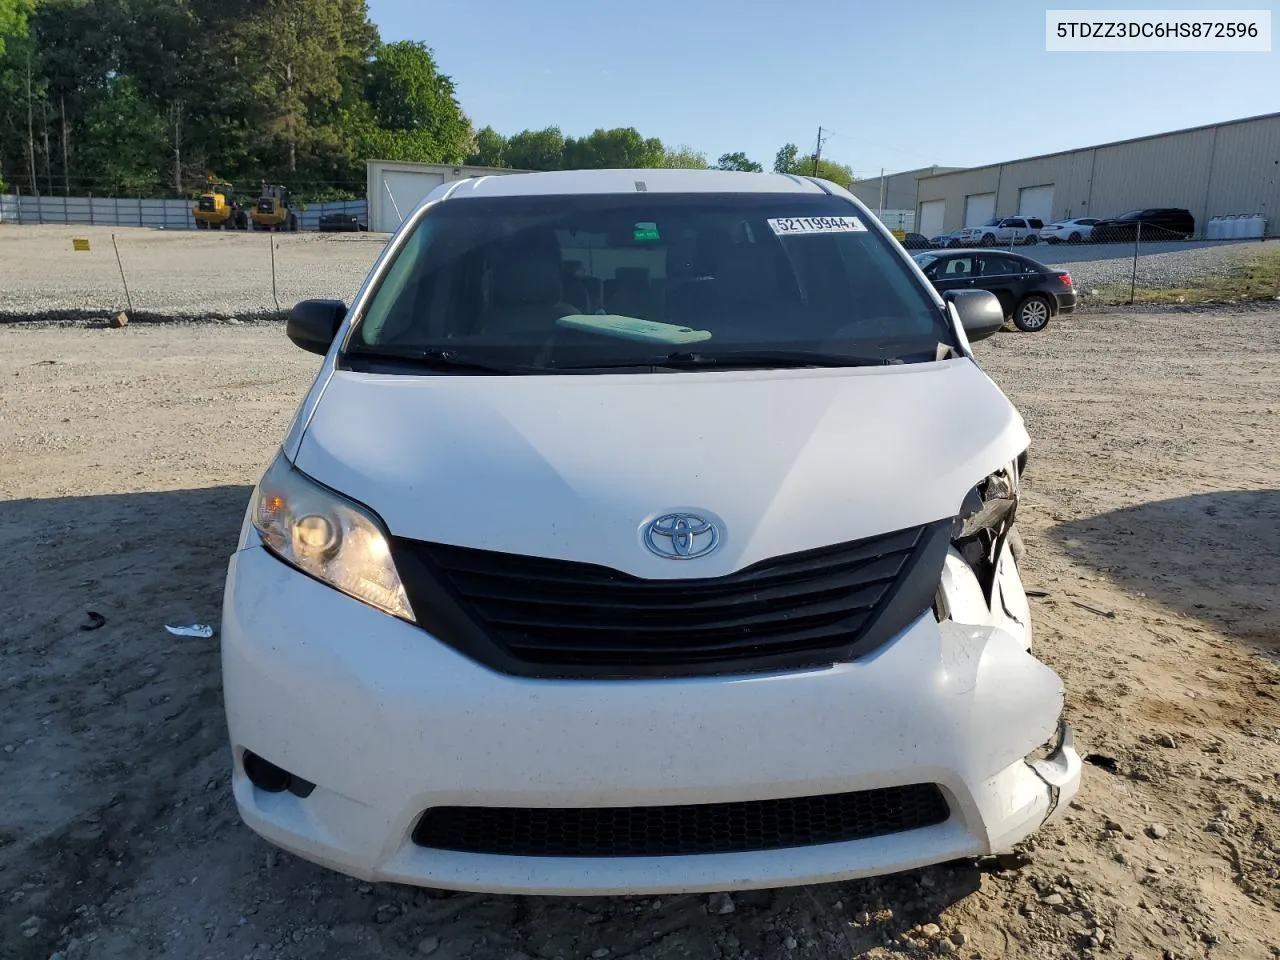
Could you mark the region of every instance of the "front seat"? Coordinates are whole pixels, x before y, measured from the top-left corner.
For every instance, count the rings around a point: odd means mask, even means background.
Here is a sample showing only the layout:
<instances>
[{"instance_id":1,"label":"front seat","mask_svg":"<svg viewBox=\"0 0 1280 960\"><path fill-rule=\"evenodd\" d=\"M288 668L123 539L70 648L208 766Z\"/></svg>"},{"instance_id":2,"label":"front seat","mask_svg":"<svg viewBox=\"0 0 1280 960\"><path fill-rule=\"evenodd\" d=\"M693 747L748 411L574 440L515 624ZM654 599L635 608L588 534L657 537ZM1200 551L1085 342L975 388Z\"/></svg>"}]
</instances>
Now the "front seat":
<instances>
[{"instance_id":1,"label":"front seat","mask_svg":"<svg viewBox=\"0 0 1280 960\"><path fill-rule=\"evenodd\" d=\"M583 312L580 308L564 301L561 252L553 231L524 231L501 243L493 255L489 303L480 329L487 334L508 335L525 342L532 336L540 340L554 332L556 320L564 316Z\"/></svg>"}]
</instances>

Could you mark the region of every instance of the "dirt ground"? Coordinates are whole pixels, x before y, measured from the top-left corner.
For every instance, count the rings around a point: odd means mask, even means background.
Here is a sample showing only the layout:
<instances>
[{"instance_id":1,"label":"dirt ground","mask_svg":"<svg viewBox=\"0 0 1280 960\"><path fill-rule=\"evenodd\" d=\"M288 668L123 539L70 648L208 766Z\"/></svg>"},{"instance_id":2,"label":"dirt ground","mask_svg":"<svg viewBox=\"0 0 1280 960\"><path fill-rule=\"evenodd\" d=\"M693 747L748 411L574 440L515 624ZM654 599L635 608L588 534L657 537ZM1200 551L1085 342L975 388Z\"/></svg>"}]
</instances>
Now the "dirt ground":
<instances>
[{"instance_id":1,"label":"dirt ground","mask_svg":"<svg viewBox=\"0 0 1280 960\"><path fill-rule=\"evenodd\" d=\"M1280 956L1280 378L1280 309L1089 313L1034 335L1005 334L979 345L982 362L1027 416L1033 439L1022 524L1027 547L1039 653L1066 678L1069 716L1092 763L1069 817L1029 844L1024 861L936 868L870 881L719 897L570 899L451 895L357 882L276 851L240 824L230 796L217 641L170 636L164 623L218 623L223 576L252 483L266 464L319 360L290 346L278 325L183 324L126 328L0 326L0 831L0 957L22 960L259 958L346 960L400 956L497 960L827 958L954 955L969 958L1259 958ZM89 610L106 624L87 631Z\"/></svg>"}]
</instances>

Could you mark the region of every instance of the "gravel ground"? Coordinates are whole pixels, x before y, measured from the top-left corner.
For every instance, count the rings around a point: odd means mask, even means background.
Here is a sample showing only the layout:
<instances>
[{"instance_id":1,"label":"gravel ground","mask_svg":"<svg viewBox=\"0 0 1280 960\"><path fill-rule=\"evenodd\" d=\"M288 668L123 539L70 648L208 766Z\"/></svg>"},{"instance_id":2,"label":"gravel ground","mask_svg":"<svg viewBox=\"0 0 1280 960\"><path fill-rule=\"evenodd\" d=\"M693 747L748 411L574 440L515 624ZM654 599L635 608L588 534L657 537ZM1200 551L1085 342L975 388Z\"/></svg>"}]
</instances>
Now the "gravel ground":
<instances>
[{"instance_id":1,"label":"gravel ground","mask_svg":"<svg viewBox=\"0 0 1280 960\"><path fill-rule=\"evenodd\" d=\"M246 317L273 312L271 254L275 244L276 296L285 308L308 296L350 300L388 238L377 234L268 234L149 230L145 229L0 225L0 260L5 274L0 289L0 318L63 315L71 317L103 315L125 309L126 299L112 245L114 232L133 304L133 315ZM1188 242L1146 245L1139 264L1139 283L1146 286L1182 286L1225 272L1268 246L1250 242L1212 244ZM1040 246L1019 249L1049 264L1069 268L1080 291L1129 282L1132 250L1124 245ZM72 252L72 237L89 238L90 252Z\"/></svg>"},{"instance_id":2,"label":"gravel ground","mask_svg":"<svg viewBox=\"0 0 1280 960\"><path fill-rule=\"evenodd\" d=\"M360 960L415 956L451 960L831 960L850 957L1093 958L1262 960L1280 955L1280 554L1279 308L1249 309L1090 313L1032 336L1008 333L978 344L983 364L1025 413L1034 440L1022 514L1039 651L1067 681L1069 718L1093 761L1067 820L1041 833L1015 861L922 870L872 881L734 895L599 899L460 896L357 882L276 851L239 823L230 794L216 641L170 637L163 623L218 622L223 576L248 496L319 362L289 345L278 324L0 325L0 760L0 956L8 960ZM86 632L88 610L105 616L105 625Z\"/></svg>"},{"instance_id":3,"label":"gravel ground","mask_svg":"<svg viewBox=\"0 0 1280 960\"><path fill-rule=\"evenodd\" d=\"M1179 241L1141 245L1136 279L1139 286L1168 288L1193 286L1214 277L1228 276L1243 263L1263 252L1280 249L1277 245L1246 241L1233 242ZM1021 249L1032 257L1049 265L1069 269L1078 288L1085 289L1130 284L1133 267L1133 246L1126 244L1077 245L1045 244Z\"/></svg>"}]
</instances>

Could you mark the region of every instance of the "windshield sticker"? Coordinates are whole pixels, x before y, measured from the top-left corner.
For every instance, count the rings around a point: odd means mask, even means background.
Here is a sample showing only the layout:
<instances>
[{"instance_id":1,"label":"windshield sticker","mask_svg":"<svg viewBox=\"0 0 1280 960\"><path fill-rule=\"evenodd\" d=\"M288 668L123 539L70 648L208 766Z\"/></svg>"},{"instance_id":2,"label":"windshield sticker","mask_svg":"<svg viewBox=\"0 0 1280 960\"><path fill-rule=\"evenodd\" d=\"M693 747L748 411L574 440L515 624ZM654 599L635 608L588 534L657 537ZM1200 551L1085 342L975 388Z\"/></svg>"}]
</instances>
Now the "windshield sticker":
<instances>
[{"instance_id":1,"label":"windshield sticker","mask_svg":"<svg viewBox=\"0 0 1280 960\"><path fill-rule=\"evenodd\" d=\"M774 234L780 236L837 233L866 232L867 228L858 217L850 216L840 217L816 217L772 218L767 221Z\"/></svg>"},{"instance_id":2,"label":"windshield sticker","mask_svg":"<svg viewBox=\"0 0 1280 960\"><path fill-rule=\"evenodd\" d=\"M652 222L639 222L634 225L633 237L635 241L658 241L660 238L659 231L656 223Z\"/></svg>"}]
</instances>

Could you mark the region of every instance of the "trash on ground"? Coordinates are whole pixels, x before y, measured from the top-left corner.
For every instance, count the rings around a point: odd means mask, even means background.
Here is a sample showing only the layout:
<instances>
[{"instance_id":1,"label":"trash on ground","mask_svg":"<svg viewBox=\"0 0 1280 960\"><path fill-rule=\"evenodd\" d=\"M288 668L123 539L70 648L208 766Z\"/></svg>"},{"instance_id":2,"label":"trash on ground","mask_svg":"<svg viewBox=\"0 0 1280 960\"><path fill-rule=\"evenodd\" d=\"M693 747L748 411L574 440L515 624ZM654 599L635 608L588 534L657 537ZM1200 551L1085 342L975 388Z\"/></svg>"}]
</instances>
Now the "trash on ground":
<instances>
[{"instance_id":1,"label":"trash on ground","mask_svg":"<svg viewBox=\"0 0 1280 960\"><path fill-rule=\"evenodd\" d=\"M175 626L166 624L165 629L173 635L189 637L208 638L213 637L213 630L211 626L202 624L198 624Z\"/></svg>"},{"instance_id":2,"label":"trash on ground","mask_svg":"<svg viewBox=\"0 0 1280 960\"><path fill-rule=\"evenodd\" d=\"M1110 756L1099 754L1088 754L1083 758L1084 762L1102 769L1110 773L1118 773L1119 769L1119 764L1116 758Z\"/></svg>"},{"instance_id":3,"label":"trash on ground","mask_svg":"<svg viewBox=\"0 0 1280 960\"><path fill-rule=\"evenodd\" d=\"M106 619L103 615L95 611L86 611L86 621L79 626L82 631L90 631L98 629L105 625Z\"/></svg>"},{"instance_id":4,"label":"trash on ground","mask_svg":"<svg viewBox=\"0 0 1280 960\"><path fill-rule=\"evenodd\" d=\"M1094 614L1108 618L1115 618L1115 612L1111 610L1099 607L1077 600L1072 600L1073 604Z\"/></svg>"}]
</instances>

